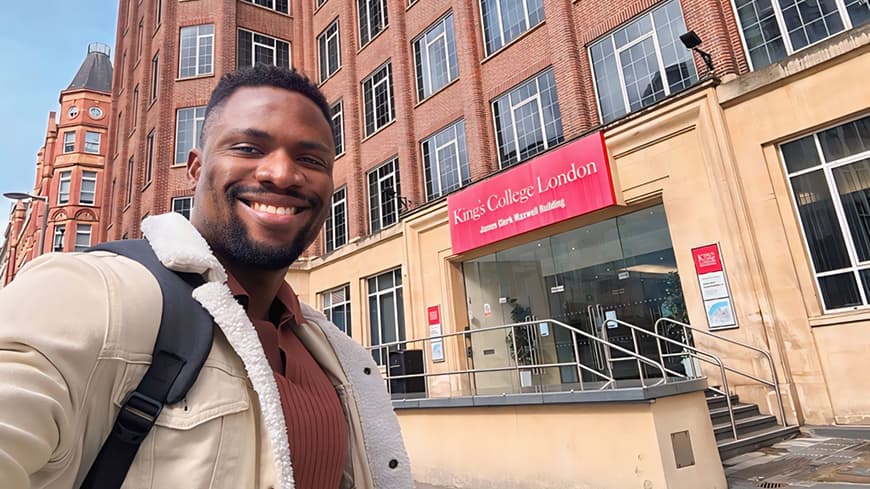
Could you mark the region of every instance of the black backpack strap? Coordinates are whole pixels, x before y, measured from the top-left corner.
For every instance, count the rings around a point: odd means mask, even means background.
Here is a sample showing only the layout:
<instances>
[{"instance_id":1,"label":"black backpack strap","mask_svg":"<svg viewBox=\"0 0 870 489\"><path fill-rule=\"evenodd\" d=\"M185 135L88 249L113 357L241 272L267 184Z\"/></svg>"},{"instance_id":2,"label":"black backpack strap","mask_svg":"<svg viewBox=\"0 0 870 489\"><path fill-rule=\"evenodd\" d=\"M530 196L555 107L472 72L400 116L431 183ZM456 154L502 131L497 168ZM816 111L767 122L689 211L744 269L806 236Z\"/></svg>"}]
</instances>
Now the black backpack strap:
<instances>
[{"instance_id":1,"label":"black backpack strap","mask_svg":"<svg viewBox=\"0 0 870 489\"><path fill-rule=\"evenodd\" d=\"M97 245L87 251L109 251L138 261L154 275L160 285L163 299L162 316L151 364L136 389L127 396L110 432L80 489L115 489L120 488L141 444L151 429L165 404L172 404L181 401L195 381L211 349L213 338L213 319L192 296L192 289L205 282L200 275L172 271L163 266L146 240L124 240Z\"/></svg>"}]
</instances>

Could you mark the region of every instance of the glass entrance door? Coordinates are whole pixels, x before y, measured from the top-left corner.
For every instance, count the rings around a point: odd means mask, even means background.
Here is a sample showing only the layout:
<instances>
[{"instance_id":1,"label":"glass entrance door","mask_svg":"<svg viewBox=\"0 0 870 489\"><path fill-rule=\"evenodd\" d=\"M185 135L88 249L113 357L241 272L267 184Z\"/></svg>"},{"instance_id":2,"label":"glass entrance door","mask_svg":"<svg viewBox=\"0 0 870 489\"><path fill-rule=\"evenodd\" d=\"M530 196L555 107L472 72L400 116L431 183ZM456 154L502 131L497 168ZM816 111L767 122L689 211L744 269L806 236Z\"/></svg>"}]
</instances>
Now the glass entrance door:
<instances>
[{"instance_id":1,"label":"glass entrance door","mask_svg":"<svg viewBox=\"0 0 870 489\"><path fill-rule=\"evenodd\" d=\"M590 339L587 335L603 338L630 351L637 350L651 358L658 358L657 345L651 336L638 334L636 348L629 328L605 320L614 319L651 330L656 320L664 316L683 321L687 320L679 277L663 207L658 206L590 225L464 263L470 316L475 317L489 307L488 325L507 324L531 320L538 322L508 339L516 343L519 361L527 364L572 363L579 361L585 368L582 373L584 383L602 381L601 377L587 371L594 370L610 375L607 358L624 357L623 353ZM516 382L518 388L530 386L569 388L578 383L578 367L567 366L556 369L541 369L528 371ZM612 373L615 379L633 379L639 376L637 361L612 362ZM573 334L570 330L546 323L545 319L553 319L582 331L588 335ZM498 302L498 318L484 298L489 295L489 302ZM680 372L679 359L668 366ZM511 344L504 353L508 357L514 356ZM645 369L644 376L653 375L653 370Z\"/></svg>"}]
</instances>

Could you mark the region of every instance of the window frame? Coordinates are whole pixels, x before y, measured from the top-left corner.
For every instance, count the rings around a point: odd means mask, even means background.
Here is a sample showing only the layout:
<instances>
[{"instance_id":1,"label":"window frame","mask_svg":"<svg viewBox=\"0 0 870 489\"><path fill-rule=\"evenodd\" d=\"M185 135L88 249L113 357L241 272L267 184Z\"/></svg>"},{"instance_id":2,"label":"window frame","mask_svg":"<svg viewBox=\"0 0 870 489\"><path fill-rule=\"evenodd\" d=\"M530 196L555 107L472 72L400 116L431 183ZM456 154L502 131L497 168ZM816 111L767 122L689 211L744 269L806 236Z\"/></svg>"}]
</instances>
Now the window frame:
<instances>
[{"instance_id":1,"label":"window frame","mask_svg":"<svg viewBox=\"0 0 870 489\"><path fill-rule=\"evenodd\" d=\"M194 196L181 196L171 198L170 208L172 212L176 212L180 214L189 220L190 218L190 213L193 208ZM185 201L189 203L188 207L186 208L187 214L186 216L183 211L185 210L184 206L179 210L176 205L178 203L186 202Z\"/></svg>"},{"instance_id":2,"label":"window frame","mask_svg":"<svg viewBox=\"0 0 870 489\"><path fill-rule=\"evenodd\" d=\"M348 243L348 217L347 194L347 186L342 186L334 191L330 203L330 209L324 225L324 249L327 254L344 246ZM343 238L339 244L337 236L340 227L343 232ZM341 209L343 217L340 223L337 222L338 209ZM330 230L332 238L330 240Z\"/></svg>"},{"instance_id":3,"label":"window frame","mask_svg":"<svg viewBox=\"0 0 870 489\"><path fill-rule=\"evenodd\" d=\"M58 186L58 192L57 205L66 205L70 203L71 191L72 171L70 170L59 171ZM63 190L65 183L66 185L66 191Z\"/></svg>"},{"instance_id":4,"label":"window frame","mask_svg":"<svg viewBox=\"0 0 870 489\"><path fill-rule=\"evenodd\" d=\"M154 55L152 59L151 72L151 82L150 86L151 94L150 92L149 102L154 102L158 98L159 88L159 52Z\"/></svg>"},{"instance_id":5,"label":"window frame","mask_svg":"<svg viewBox=\"0 0 870 489\"><path fill-rule=\"evenodd\" d=\"M667 77L667 70L664 64L661 44L658 37L657 26L655 22L654 13L672 3L678 4L683 22L685 26L685 15L680 0L666 0L646 10L627 21L610 30L603 35L588 43L585 50L589 62L599 119L600 124L608 124L632 114L653 106L672 95L687 89L699 81L699 74L693 53L689 50L690 67L694 75L690 74L689 79L689 86L680 91L672 92ZM647 39L651 39L655 50L656 62L664 93L662 98L638 109L632 109L625 83L624 68L619 60L619 54L641 43ZM605 41L609 41L613 50L621 95L621 99L625 113L614 117L609 120L605 120L599 90L599 84L592 51L593 47ZM617 49L614 34L634 23L639 21L644 17L648 17L652 26L650 33L642 35Z\"/></svg>"},{"instance_id":6,"label":"window frame","mask_svg":"<svg viewBox=\"0 0 870 489\"><path fill-rule=\"evenodd\" d=\"M198 24L198 25L181 26L179 30L178 79L185 79L203 76L213 75L215 68L214 50L215 46L215 24ZM196 29L196 33L193 38L196 45L196 53L194 57L193 70L193 74L183 74L183 64L184 59L183 52L185 46L183 41L184 37L184 33L186 29ZM203 40L211 37L211 48L209 69L200 71L200 62L204 55L201 51L203 47ZM205 34L200 33L200 29L211 26L211 33Z\"/></svg>"},{"instance_id":7,"label":"window frame","mask_svg":"<svg viewBox=\"0 0 870 489\"><path fill-rule=\"evenodd\" d=\"M134 182L135 162L134 157L135 156L131 155L127 163L127 185L125 197L125 208L132 204L133 188Z\"/></svg>"},{"instance_id":8,"label":"window frame","mask_svg":"<svg viewBox=\"0 0 870 489\"><path fill-rule=\"evenodd\" d=\"M63 145L62 149L63 154L66 154L75 152L75 145L76 131L65 131L63 134Z\"/></svg>"},{"instance_id":9,"label":"window frame","mask_svg":"<svg viewBox=\"0 0 870 489\"><path fill-rule=\"evenodd\" d=\"M64 249L64 241L66 228L66 224L55 224L54 226L52 238L52 244L51 252L62 252Z\"/></svg>"},{"instance_id":10,"label":"window frame","mask_svg":"<svg viewBox=\"0 0 870 489\"><path fill-rule=\"evenodd\" d=\"M395 102L392 71L392 63L389 59L361 81L362 89L362 106L365 138L370 137L389 125L394 122L396 118L395 109ZM382 125L378 126L378 116L375 93L377 88L382 83L386 83L387 87L388 96L387 100L389 117ZM366 109L367 101L366 84L371 81L371 85L372 129L369 133L368 115ZM386 77L382 80L375 82L373 80L382 70L386 70Z\"/></svg>"},{"instance_id":11,"label":"window frame","mask_svg":"<svg viewBox=\"0 0 870 489\"><path fill-rule=\"evenodd\" d=\"M451 10L429 26L422 33L412 40L413 61L415 72L415 76L417 100L421 102L436 94L459 78L460 72L455 34L455 27L453 11ZM432 62L430 52L431 46L442 39L445 50L445 62L447 69L446 82L435 89L432 84ZM443 32L430 41L427 39L430 33L443 24ZM448 31L447 25L448 19L453 27ZM454 77L451 68L456 69ZM426 55L422 55L424 47ZM421 53L419 63L417 57ZM428 94L427 91L427 84L428 80ZM452 32L452 36L447 34ZM418 52L418 44L420 47Z\"/></svg>"},{"instance_id":12,"label":"window frame","mask_svg":"<svg viewBox=\"0 0 870 489\"><path fill-rule=\"evenodd\" d=\"M339 18L335 18L318 36L318 67L319 81L321 84L325 82L337 73L342 68L341 55L341 50L340 27ZM336 64L335 69L330 71L329 52L331 39L335 40L334 44L336 57ZM334 27L335 31L333 36L328 32ZM326 56L324 60L324 53Z\"/></svg>"},{"instance_id":13,"label":"window frame","mask_svg":"<svg viewBox=\"0 0 870 489\"><path fill-rule=\"evenodd\" d=\"M465 119L455 121L432 134L420 142L421 159L423 163L424 186L426 189L427 202L439 199L445 195L465 186L471 182L470 173L470 168L468 164L467 151L467 144L465 130ZM441 182L441 163L438 157L438 150L447 147L450 143L440 146L435 146L435 138L449 130L453 130L454 138L450 141L456 146L455 154L457 161L458 167L456 168L460 183L456 188L445 191ZM438 191L429 193L426 176L427 172L432 176L432 181L437 175L438 187ZM425 145L431 141L434 151L429 153L430 157L434 154L436 172L434 172L428 160ZM462 142L464 146L465 159L463 163L460 157L462 152L460 149L458 127L462 124Z\"/></svg>"},{"instance_id":14,"label":"window frame","mask_svg":"<svg viewBox=\"0 0 870 489\"><path fill-rule=\"evenodd\" d=\"M83 252L91 247L92 239L93 225L89 223L76 223L76 232L74 244L74 252ZM79 238L83 236L87 236L87 244L85 245L79 243ZM81 232L85 229L87 229L87 233Z\"/></svg>"},{"instance_id":15,"label":"window frame","mask_svg":"<svg viewBox=\"0 0 870 489\"><path fill-rule=\"evenodd\" d=\"M237 68L249 67L267 63L258 63L257 56L257 47L271 50L272 54L273 62L270 66L276 66L288 69L291 69L293 65L292 60L292 45L289 41L264 34L253 30L242 28L237 28L236 45L236 64ZM242 49L241 36L250 34L251 44L251 49L250 56L252 65L242 65ZM279 65L279 42L287 45L287 66ZM273 46L269 46L257 41L256 35L273 41Z\"/></svg>"},{"instance_id":16,"label":"window frame","mask_svg":"<svg viewBox=\"0 0 870 489\"><path fill-rule=\"evenodd\" d=\"M96 199L98 187L97 184L98 176L98 172L86 170L81 173L81 181L78 201L80 205L91 206L96 205ZM85 181L93 182L94 191L85 192ZM90 202L86 201L85 196L86 193L92 195Z\"/></svg>"},{"instance_id":17,"label":"window frame","mask_svg":"<svg viewBox=\"0 0 870 489\"><path fill-rule=\"evenodd\" d=\"M488 49L486 25L486 21L482 4L485 0L478 1L478 9L480 13L482 41L484 52L484 59L492 56L522 37L527 33L536 27L542 24L546 21L546 12L544 9L543 0L541 7L544 11L540 21L531 26L529 16L528 0L522 0L523 13L526 25L525 29L514 38L509 41L505 41L504 30L504 23L502 13L502 4L504 0L495 0L498 14L499 38L501 43L491 51Z\"/></svg>"},{"instance_id":18,"label":"window frame","mask_svg":"<svg viewBox=\"0 0 870 489\"><path fill-rule=\"evenodd\" d=\"M360 44L359 49L361 50L373 41L381 33L389 27L388 2L385 0L356 0L357 20L358 31ZM371 16L372 6L375 1L381 3L381 15L379 27L377 31L372 34L371 25ZM362 22L363 18L360 6L361 1L366 4L366 35L363 34L363 26Z\"/></svg>"},{"instance_id":19,"label":"window frame","mask_svg":"<svg viewBox=\"0 0 870 489\"><path fill-rule=\"evenodd\" d=\"M287 1L287 10L286 12L279 9L277 5L277 0L266 0L271 1L272 5L270 8L270 6L262 5L256 2L256 0L242 0L243 2L259 7L281 14L290 16L290 0Z\"/></svg>"},{"instance_id":20,"label":"window frame","mask_svg":"<svg viewBox=\"0 0 870 489\"><path fill-rule=\"evenodd\" d=\"M330 106L331 116L331 120L333 125L336 150L336 158L345 154L345 133L343 109L343 99L339 99L337 102Z\"/></svg>"},{"instance_id":21,"label":"window frame","mask_svg":"<svg viewBox=\"0 0 870 489\"><path fill-rule=\"evenodd\" d=\"M194 106L192 107L185 107L176 109L176 119L175 140L173 162L173 166L182 166L187 165L189 152L194 148L198 147L200 142L202 125L205 119L205 114L207 106ZM182 111L192 111L192 125L191 130L193 134L192 146L185 152L184 161L178 161L179 151L179 131L181 128L181 120L180 116ZM201 117L197 115L197 111L201 111Z\"/></svg>"},{"instance_id":22,"label":"window frame","mask_svg":"<svg viewBox=\"0 0 870 489\"><path fill-rule=\"evenodd\" d=\"M352 337L352 322L351 311L352 305L350 295L350 284L344 284L344 285L332 288L324 291L320 293L321 309L328 321L344 332L350 337ZM334 315L333 311L340 307L344 307L343 311L345 315L345 319L344 330L334 322ZM344 301L333 302L333 297L339 291L344 292ZM328 305L326 299L328 296L330 299Z\"/></svg>"},{"instance_id":23,"label":"window frame","mask_svg":"<svg viewBox=\"0 0 870 489\"><path fill-rule=\"evenodd\" d=\"M785 140L777 144L776 151L788 191L796 226L796 231L799 235L815 287L816 295L822 314L835 314L849 311L870 309L870 294L864 288L860 271L870 269L870 260L861 261L857 254L852 232L845 214L841 197L832 171L870 158L870 150L840 158L832 161L827 161L821 146L819 135L829 130L844 126L870 116L869 113L795 137ZM817 272L801 215L796 193L790 179L822 170L825 179L826 187L830 195L834 211L850 264L846 267L821 272ZM825 277L845 274L852 272L862 305L857 305L829 308L825 301L820 279ZM820 164L792 172L788 170L786 158L782 148L788 144L803 139L811 135Z\"/></svg>"},{"instance_id":24,"label":"window frame","mask_svg":"<svg viewBox=\"0 0 870 489\"><path fill-rule=\"evenodd\" d=\"M378 337L376 342L372 333L375 329L371 323L373 312L370 306L372 298L376 298L375 303L380 304L380 297L391 294L396 313L395 335L397 342L406 341L407 336L404 306L404 282L402 276L402 267L399 266L366 278L367 298L368 309L369 342L371 347L375 347L383 344L384 330L383 318L380 309L376 312L378 323L377 327ZM373 279L377 285L378 280L388 274L392 274L393 286L380 290L373 290L370 286ZM377 364L382 366L389 358L383 358L384 348L373 348L372 354ZM401 291L402 301L398 301L398 296ZM398 347L395 349L402 349L405 347ZM388 353L384 356L388 357Z\"/></svg>"},{"instance_id":25,"label":"window frame","mask_svg":"<svg viewBox=\"0 0 870 489\"><path fill-rule=\"evenodd\" d=\"M548 151L552 148L564 142L565 137L558 97L557 88L555 84L555 73L552 65L519 83L493 99L490 104L490 109L493 119L493 126L495 134L496 150L498 154L499 168L502 169L518 165ZM516 128L516 120L515 113L517 108L525 106L533 98L537 99L537 107L539 115L540 126L539 127L543 134L544 148L539 152L521 159L521 148L519 148L519 134ZM560 133L556 138L556 142L550 144L547 135L546 127L547 123L544 117L545 112L540 89L540 77L550 71L553 76L553 90L556 91L555 108L559 109L558 128ZM502 162L499 125L496 110L497 103L506 98L510 107L510 112L513 142L517 157L517 161L510 163ZM510 102L510 95L534 81L537 88L534 96L523 100L515 105Z\"/></svg>"},{"instance_id":26,"label":"window frame","mask_svg":"<svg viewBox=\"0 0 870 489\"><path fill-rule=\"evenodd\" d=\"M102 144L101 146L102 138L102 133L95 131L86 131L85 136L85 141L84 152L88 154L101 154ZM97 136L96 137L96 141L88 141L88 137L93 135ZM95 151L89 150L89 145L96 145Z\"/></svg>"},{"instance_id":27,"label":"window frame","mask_svg":"<svg viewBox=\"0 0 870 489\"><path fill-rule=\"evenodd\" d=\"M156 128L152 128L149 132L146 138L146 152L145 183L145 187L153 180L154 145L154 141L156 133Z\"/></svg>"},{"instance_id":28,"label":"window frame","mask_svg":"<svg viewBox=\"0 0 870 489\"><path fill-rule=\"evenodd\" d=\"M779 33L786 53L785 57L780 60L772 61L767 65L757 68L751 59L750 48L748 44L736 2L736 0L730 0L730 4L734 15L742 46L750 71L754 71L779 62L799 52L823 42L840 33L845 32L856 27L853 24L844 0L835 0L835 3L839 17L843 25L843 29L819 40L808 44L802 48L794 49L790 35L785 23L785 19L780 5L778 0L770 0ZM756 0L751 0L754 9ZM802 28L808 24L802 24Z\"/></svg>"},{"instance_id":29,"label":"window frame","mask_svg":"<svg viewBox=\"0 0 870 489\"><path fill-rule=\"evenodd\" d=\"M368 193L369 209L369 231L373 234L395 225L399 222L401 210L401 202L399 198L401 194L401 189L400 170L398 156L389 159L366 172L366 184ZM385 224L385 216L383 210L388 198L383 195L385 187L381 184L390 180L394 185L389 188L393 188L396 195L394 198L395 202L395 220ZM384 177L379 176L380 169L392 164L392 170ZM375 176L378 193L373 195L371 191L372 186L372 176ZM377 196L377 211L378 215L376 221L374 200ZM377 221L378 227L374 228Z\"/></svg>"}]
</instances>

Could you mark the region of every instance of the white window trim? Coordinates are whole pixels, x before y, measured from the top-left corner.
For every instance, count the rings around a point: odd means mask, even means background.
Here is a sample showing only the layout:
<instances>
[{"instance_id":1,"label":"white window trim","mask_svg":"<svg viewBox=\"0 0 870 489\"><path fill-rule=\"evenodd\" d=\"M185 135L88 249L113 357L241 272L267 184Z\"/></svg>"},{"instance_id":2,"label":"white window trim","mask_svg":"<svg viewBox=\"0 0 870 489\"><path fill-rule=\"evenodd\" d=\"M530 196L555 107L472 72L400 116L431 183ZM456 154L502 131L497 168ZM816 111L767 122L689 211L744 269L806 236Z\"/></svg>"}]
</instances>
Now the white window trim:
<instances>
[{"instance_id":1,"label":"white window trim","mask_svg":"<svg viewBox=\"0 0 870 489\"><path fill-rule=\"evenodd\" d=\"M343 106L343 99L330 106L330 110L331 109L338 107L337 113L332 115L332 122L334 126L339 128L339 133L341 137L341 147L342 151L336 154L336 158L340 156L345 154L346 150L345 131L344 123ZM336 118L340 119L336 125Z\"/></svg>"},{"instance_id":2,"label":"white window trim","mask_svg":"<svg viewBox=\"0 0 870 489\"><path fill-rule=\"evenodd\" d=\"M367 14L366 18L371 19L372 10L371 6L375 2L381 3L381 13L380 17L381 27L379 31L373 34L370 30L371 22L367 22L365 26L366 33L368 34L368 39L365 43L361 43L360 48L361 49L373 41L375 37L376 37L388 27L388 18L389 18L387 10L388 6L386 0L365 0ZM359 39L363 39L363 26L360 22L361 16L359 10L359 0L354 0L357 5L357 22L359 29Z\"/></svg>"},{"instance_id":3,"label":"white window trim","mask_svg":"<svg viewBox=\"0 0 870 489\"><path fill-rule=\"evenodd\" d=\"M460 160L460 154L458 144L457 127L463 120L455 122L433 134L421 142L421 153L423 145L430 140L434 152L430 152L430 159L434 161L434 166L430 164L430 173L433 178L433 183L437 179L437 184L438 192L430 197L427 194L427 201L435 200L441 197L445 194L441 180L441 168L442 164L438 155L440 150L451 145L454 147L454 153L456 160L456 169L459 181L459 188L464 187L462 172L462 163ZM447 130L453 130L453 138L446 143L440 146L435 146L435 137ZM427 163L424 158L424 165Z\"/></svg>"},{"instance_id":4,"label":"white window trim","mask_svg":"<svg viewBox=\"0 0 870 489\"><path fill-rule=\"evenodd\" d=\"M458 68L456 78L451 78L452 60L450 54L450 48L447 36L447 20L453 17L453 12L451 11L434 23L423 33L414 40L412 44L421 43L421 53L423 53L425 47L425 66L420 67L426 72L423 75L428 83L429 93L426 95L426 87L421 87L424 94L420 101L427 99L439 91L443 86L436 89L432 89L432 65L430 53L431 46L442 41L446 58L447 76L448 80L444 86L449 84L458 78ZM445 26L440 34L430 41L426 41L427 34L442 24ZM454 37L454 51L456 48L456 41Z\"/></svg>"},{"instance_id":5,"label":"white window trim","mask_svg":"<svg viewBox=\"0 0 870 489\"><path fill-rule=\"evenodd\" d=\"M76 233L74 245L74 251L83 251L91 247L93 226L92 224L82 223L76 223ZM79 236L87 236L87 245L79 245ZM82 232L83 228L87 228L87 233Z\"/></svg>"},{"instance_id":6,"label":"white window trim","mask_svg":"<svg viewBox=\"0 0 870 489\"><path fill-rule=\"evenodd\" d=\"M154 146L154 140L156 136L156 128L150 131L146 137L146 154L145 183L146 185L151 182L153 178Z\"/></svg>"},{"instance_id":7,"label":"white window trim","mask_svg":"<svg viewBox=\"0 0 870 489\"><path fill-rule=\"evenodd\" d=\"M128 159L127 166L127 186L125 198L125 206L130 205L132 202L134 180L135 161L133 155Z\"/></svg>"},{"instance_id":8,"label":"white window trim","mask_svg":"<svg viewBox=\"0 0 870 489\"><path fill-rule=\"evenodd\" d=\"M348 227L347 223L348 219L347 194L347 186L342 186L342 187L334 191L330 206L330 220L332 224L332 250L329 249L329 242L325 243L327 252L332 252L346 245L348 241ZM345 217L341 226L344 232L344 242L339 245L336 240L337 232L340 229L336 222L336 209L343 207ZM336 202L335 197L340 191L344 195ZM327 234L325 229L325 239Z\"/></svg>"},{"instance_id":9,"label":"white window trim","mask_svg":"<svg viewBox=\"0 0 870 489\"><path fill-rule=\"evenodd\" d=\"M394 103L393 97L391 93L392 83L392 78L391 61L388 61L369 75L362 81L363 93L363 114L364 118L363 125L364 133L366 129L365 116L366 84L376 76L381 70L385 71L386 75L383 79L376 82L372 81L371 88L371 94L374 124L375 126L371 133L366 133L365 138L370 137L391 123L395 120ZM386 85L388 94L386 111L389 116L389 120L379 127L377 123L379 119L377 105L375 102L375 95L377 87L382 84Z\"/></svg>"},{"instance_id":10,"label":"white window trim","mask_svg":"<svg viewBox=\"0 0 870 489\"><path fill-rule=\"evenodd\" d=\"M254 64L250 66L255 66L257 63L256 55L257 47L261 47L271 50L273 61L272 66L277 66L278 58L278 42L287 44L288 50L288 63L291 69L292 67L292 47L290 42L286 40L270 36L262 33L247 29L239 28L237 31L251 34L251 59ZM257 42L255 38L258 35L273 40L275 45L271 46Z\"/></svg>"},{"instance_id":11,"label":"white window trim","mask_svg":"<svg viewBox=\"0 0 870 489\"><path fill-rule=\"evenodd\" d=\"M102 135L100 132L92 131L86 131L85 136L85 141L84 152L88 154L100 154L102 147ZM93 135L96 134L96 151L89 151L88 146L90 144L95 144L93 143L89 143L88 139L88 135Z\"/></svg>"},{"instance_id":12,"label":"white window trim","mask_svg":"<svg viewBox=\"0 0 870 489\"><path fill-rule=\"evenodd\" d=\"M72 171L66 170L68 171L61 171L59 175L58 194L58 198L57 205L64 205L69 204L71 191ZM67 185L67 191L65 192L62 191L63 185L65 182Z\"/></svg>"},{"instance_id":13,"label":"white window trim","mask_svg":"<svg viewBox=\"0 0 870 489\"><path fill-rule=\"evenodd\" d=\"M53 236L51 246L52 246L51 251L54 252L59 248L63 251L64 245L64 241L66 230L66 224L55 224L53 232Z\"/></svg>"},{"instance_id":14,"label":"white window trim","mask_svg":"<svg viewBox=\"0 0 870 489\"><path fill-rule=\"evenodd\" d=\"M191 149L198 147L201 136L197 130L197 121L202 120L204 124L205 114L205 110L203 110L203 116L199 118L196 114L197 109L205 109L207 106L195 106L193 107L187 107L176 109L176 118L175 141L173 160L173 166L183 166L187 164L187 160L181 162L177 161L179 138L180 118L179 113L184 110L192 110L193 112L192 126L193 136L193 144Z\"/></svg>"},{"instance_id":15,"label":"white window trim","mask_svg":"<svg viewBox=\"0 0 870 489\"><path fill-rule=\"evenodd\" d=\"M151 93L149 97L149 101L151 102L155 101L158 97L159 85L159 53L156 53L152 59L151 72Z\"/></svg>"},{"instance_id":16,"label":"white window trim","mask_svg":"<svg viewBox=\"0 0 870 489\"><path fill-rule=\"evenodd\" d=\"M771 5L773 9L779 31L785 47L787 57L816 45L840 33L839 32L796 50L794 49L784 18L781 8L777 0L771 0ZM751 59L748 45L740 19L735 0L730 0L733 13L742 44L745 57L751 71L756 70ZM838 12L844 27L843 32L850 30L854 27L848 14L844 0L835 0Z\"/></svg>"},{"instance_id":17,"label":"white window trim","mask_svg":"<svg viewBox=\"0 0 870 489\"><path fill-rule=\"evenodd\" d=\"M818 136L822 132L854 121L863 117L859 117L811 133L816 149L821 164L795 172L789 173L785 165L786 161L781 146L803 138L809 135L805 134L780 143L776 149L781 162L788 187L793 210L798 228L816 288L819 304L824 314L866 309L870 309L870 301L864 289L859 271L870 268L870 260L864 261L859 260L852 235L833 176L832 170L870 157L870 151L868 151L829 162L825 159ZM798 203L791 182L791 178L814 172L819 170L823 171L848 255L852 266L824 272L816 272L808 240L805 233ZM863 305L829 309L825 303L821 285L820 279L829 276L842 274L852 272L855 277L857 287Z\"/></svg>"},{"instance_id":18,"label":"white window trim","mask_svg":"<svg viewBox=\"0 0 870 489\"><path fill-rule=\"evenodd\" d=\"M527 79L496 98L491 104L491 110L494 127L498 127L497 118L495 112L495 108L498 101L506 96L510 107L510 115L512 123L513 143L517 157L517 161L508 166L513 166L525 160L521 159L520 154L519 140L515 114L517 109L533 101L535 102L538 112L539 126L543 136L544 151L548 150L550 146L546 129L546 124L541 96L541 90L539 76L545 72L541 72L532 77L535 83L536 90L535 94L516 104L510 103L510 94L531 80ZM499 162L500 168L506 168L501 160L499 154ZM498 145L498 133L496 133L496 142Z\"/></svg>"},{"instance_id":19,"label":"white window trim","mask_svg":"<svg viewBox=\"0 0 870 489\"><path fill-rule=\"evenodd\" d=\"M63 138L63 154L67 154L70 153L75 152L75 131L65 131ZM72 141L68 141L68 136L71 136ZM72 146L68 150L68 145Z\"/></svg>"},{"instance_id":20,"label":"white window trim","mask_svg":"<svg viewBox=\"0 0 870 489\"><path fill-rule=\"evenodd\" d=\"M367 290L367 298L370 303L372 297L376 298L376 303L380 305L380 298L385 295L392 294L393 305L396 312L396 318L395 331L396 341L400 341L401 336L400 331L400 327L398 319L399 315L398 312L400 307L404 309L404 304L400 304L397 300L397 292L403 288L404 282L400 285L396 286L394 277L394 282L392 287L382 290ZM383 320L380 308L378 308L377 315L377 329L379 337L376 344L373 338L369 338L371 346L383 345ZM401 266L381 273L376 275L367 277L366 284L368 287L368 280L373 279L377 282L378 277L387 274L394 274L398 270L401 275ZM384 355L384 348L376 349L384 362L386 362L388 354ZM371 333L371 325L369 325L369 336Z\"/></svg>"},{"instance_id":21,"label":"white window trim","mask_svg":"<svg viewBox=\"0 0 870 489\"><path fill-rule=\"evenodd\" d=\"M328 290L326 290L320 293L321 304L321 308L325 315L328 310L330 311L340 306L345 306L345 320L346 322L344 331L347 335L352 337L352 324L346 324L351 321L351 316L346 314L351 307L350 290L349 284L345 284ZM336 292L342 290L344 293L345 301L337 302L332 302L331 298ZM326 305L325 297L330 297L330 305Z\"/></svg>"},{"instance_id":22,"label":"white window trim","mask_svg":"<svg viewBox=\"0 0 870 489\"><path fill-rule=\"evenodd\" d=\"M171 208L170 208L172 212L176 212L176 202L189 201L190 212L192 211L194 202L193 196L183 196L181 197L173 197L171 200Z\"/></svg>"},{"instance_id":23,"label":"white window trim","mask_svg":"<svg viewBox=\"0 0 870 489\"><path fill-rule=\"evenodd\" d=\"M184 26L179 29L179 69L178 78L184 79L213 74L215 62L214 55L214 24L198 24L200 25ZM182 68L181 63L183 61L182 54L183 45L181 41L182 37L181 31L188 28L196 29L196 33L194 40L196 47L196 52L194 64L195 67L194 74L188 75L181 75ZM212 39L211 48L212 61L211 64L211 70L206 72L200 72L200 59L203 55L202 50L202 40L209 37ZM199 34L200 27L212 25L212 33L208 34Z\"/></svg>"},{"instance_id":24,"label":"white window trim","mask_svg":"<svg viewBox=\"0 0 870 489\"><path fill-rule=\"evenodd\" d=\"M395 222L384 225L384 204L386 201L382 191L382 184L387 181L394 183L391 187L395 192L399 182L398 167L398 158L394 157L379 165L367 172L366 179L366 186L370 189L369 180L374 173L377 179L378 199L378 221L379 227L377 232L381 231L398 223L399 222L400 206L398 195L394 197L396 208L396 218ZM392 164L392 170L387 175L382 177L378 175L380 168ZM369 216L371 216L371 200L373 196L369 195ZM374 222L370 222L370 232L376 232L374 229Z\"/></svg>"},{"instance_id":25,"label":"white window trim","mask_svg":"<svg viewBox=\"0 0 870 489\"><path fill-rule=\"evenodd\" d=\"M96 205L96 199L98 187L97 186L97 181L98 177L97 172L93 171L83 171L81 179L81 185L79 193L79 204L86 206L92 206ZM85 202L83 197L85 193L84 188L84 181L92 181L94 184L93 198L91 202ZM88 174L92 174L93 176L89 178Z\"/></svg>"},{"instance_id":26,"label":"white window trim","mask_svg":"<svg viewBox=\"0 0 870 489\"><path fill-rule=\"evenodd\" d=\"M496 0L496 8L498 20L498 34L499 46L491 52L488 51L486 39L486 32L484 27L486 24L483 14L483 10L478 2L478 9L480 13L481 23L481 32L484 37L483 44L485 57L488 57L496 53L508 45L510 43L505 41L502 10L502 4L503 0ZM524 33L529 31L533 26L530 25L529 12L527 4L528 0L521 0L525 24L524 31L514 39L509 42L512 42L521 37Z\"/></svg>"},{"instance_id":27,"label":"white window trim","mask_svg":"<svg viewBox=\"0 0 870 489\"><path fill-rule=\"evenodd\" d=\"M277 0L270 0L272 5L271 7L257 4L252 0L243 0L247 3L251 5L269 10L284 15L290 15L290 1L288 1L287 12L283 12L277 9Z\"/></svg>"},{"instance_id":28,"label":"white window trim","mask_svg":"<svg viewBox=\"0 0 870 489\"><path fill-rule=\"evenodd\" d=\"M337 17L318 37L318 54L320 54L320 42L325 42L326 59L320 59L319 73L320 77L320 83L324 83L339 71L342 66L341 56L340 31L339 19ZM328 59L329 55L330 43L333 38L335 41L337 60L337 65L334 71L330 71ZM328 31L334 27L335 29L334 35L330 35ZM326 72L322 71L325 65Z\"/></svg>"}]
</instances>

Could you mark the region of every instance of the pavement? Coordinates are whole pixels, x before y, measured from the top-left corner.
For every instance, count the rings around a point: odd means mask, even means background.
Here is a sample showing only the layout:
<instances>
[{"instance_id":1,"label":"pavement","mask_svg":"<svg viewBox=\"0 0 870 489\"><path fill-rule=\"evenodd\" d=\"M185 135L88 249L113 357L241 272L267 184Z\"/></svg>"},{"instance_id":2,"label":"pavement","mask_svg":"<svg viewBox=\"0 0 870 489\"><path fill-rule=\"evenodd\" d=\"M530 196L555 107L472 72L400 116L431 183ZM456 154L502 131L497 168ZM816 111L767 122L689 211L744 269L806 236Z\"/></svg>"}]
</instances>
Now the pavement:
<instances>
[{"instance_id":1,"label":"pavement","mask_svg":"<svg viewBox=\"0 0 870 489\"><path fill-rule=\"evenodd\" d=\"M801 488L824 489L870 489L870 428L824 428L805 428L800 437L723 461L729 489L786 489ZM417 482L417 489L454 489Z\"/></svg>"}]
</instances>

